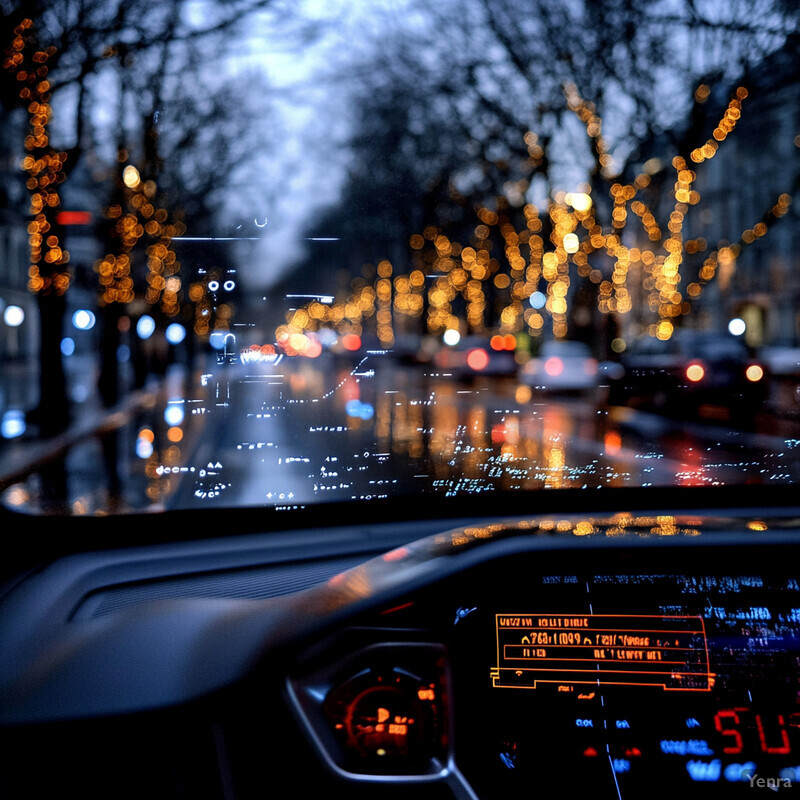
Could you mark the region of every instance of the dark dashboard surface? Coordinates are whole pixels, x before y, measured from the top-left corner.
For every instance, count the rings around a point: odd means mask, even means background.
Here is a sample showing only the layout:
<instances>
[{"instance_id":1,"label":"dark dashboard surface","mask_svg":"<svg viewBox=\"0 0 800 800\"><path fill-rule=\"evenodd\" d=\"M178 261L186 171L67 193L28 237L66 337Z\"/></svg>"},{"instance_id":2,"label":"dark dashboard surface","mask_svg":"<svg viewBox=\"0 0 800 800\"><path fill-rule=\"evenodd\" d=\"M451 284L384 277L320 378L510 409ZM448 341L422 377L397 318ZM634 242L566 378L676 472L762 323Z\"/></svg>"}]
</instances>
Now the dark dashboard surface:
<instances>
[{"instance_id":1,"label":"dark dashboard surface","mask_svg":"<svg viewBox=\"0 0 800 800\"><path fill-rule=\"evenodd\" d=\"M800 573L796 558L800 516L791 508L778 515L759 509L726 517L716 514L625 513L600 516L557 516L388 526L392 534L378 542L359 527L71 555L21 581L4 597L0 626L4 663L0 688L4 766L0 783L5 797L38 796L77 784L85 795L260 798L275 790L277 775L285 775L299 794L333 792L354 797L500 798L512 795L634 797L655 793L724 797L757 789L790 790L800 769Z\"/></svg>"}]
</instances>

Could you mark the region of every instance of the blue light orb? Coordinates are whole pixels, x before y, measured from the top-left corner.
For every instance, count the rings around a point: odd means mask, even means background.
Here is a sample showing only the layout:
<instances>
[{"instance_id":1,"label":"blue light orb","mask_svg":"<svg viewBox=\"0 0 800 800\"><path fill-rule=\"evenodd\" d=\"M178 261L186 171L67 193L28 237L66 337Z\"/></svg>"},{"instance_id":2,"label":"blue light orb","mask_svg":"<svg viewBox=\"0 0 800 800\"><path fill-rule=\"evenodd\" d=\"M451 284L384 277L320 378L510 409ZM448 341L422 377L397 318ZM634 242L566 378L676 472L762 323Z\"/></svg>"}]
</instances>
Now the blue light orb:
<instances>
[{"instance_id":1,"label":"blue light orb","mask_svg":"<svg viewBox=\"0 0 800 800\"><path fill-rule=\"evenodd\" d=\"M143 315L138 321L136 327L136 332L140 339L145 340L151 336L155 330L156 326L155 320L148 315Z\"/></svg>"},{"instance_id":2,"label":"blue light orb","mask_svg":"<svg viewBox=\"0 0 800 800\"><path fill-rule=\"evenodd\" d=\"M176 345L182 342L186 336L186 329L179 323L171 323L166 330L166 334L167 341L171 344Z\"/></svg>"}]
</instances>

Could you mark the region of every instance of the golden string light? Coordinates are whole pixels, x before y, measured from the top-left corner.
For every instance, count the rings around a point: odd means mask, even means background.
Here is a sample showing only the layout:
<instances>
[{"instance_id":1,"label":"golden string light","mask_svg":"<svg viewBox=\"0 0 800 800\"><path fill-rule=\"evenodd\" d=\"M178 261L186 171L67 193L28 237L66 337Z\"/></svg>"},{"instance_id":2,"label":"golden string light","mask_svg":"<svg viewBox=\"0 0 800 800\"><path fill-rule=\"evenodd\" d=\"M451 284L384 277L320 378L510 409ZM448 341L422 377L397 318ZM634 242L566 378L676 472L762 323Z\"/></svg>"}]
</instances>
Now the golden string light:
<instances>
[{"instance_id":1,"label":"golden string light","mask_svg":"<svg viewBox=\"0 0 800 800\"><path fill-rule=\"evenodd\" d=\"M143 180L135 165L127 164L122 171L122 180L125 187L125 208L120 204L113 204L106 210L106 218L114 220L113 235L118 243L117 252L105 254L95 265L101 289L100 305L132 302L135 296L135 287L131 273L133 252L142 239L147 243L145 249L147 269L144 299L151 306L158 304L167 317L178 315L182 284L179 275L180 266L171 241L185 231L185 225L179 220L170 222L167 210L153 204L158 189L154 180ZM190 300L198 295L190 291ZM202 297L197 297L196 304L201 302Z\"/></svg>"},{"instance_id":2,"label":"golden string light","mask_svg":"<svg viewBox=\"0 0 800 800\"><path fill-rule=\"evenodd\" d=\"M391 278L393 270L391 262L383 259L377 266L378 279L375 287L378 309L376 314L377 326L377 334L382 346L388 348L393 346L395 342L395 336L393 328L392 303L392 283ZM322 305L317 303L318 307Z\"/></svg>"},{"instance_id":3,"label":"golden string light","mask_svg":"<svg viewBox=\"0 0 800 800\"><path fill-rule=\"evenodd\" d=\"M742 248L765 236L771 223L787 213L792 197L783 193L760 222L743 232L739 242L721 246L706 256L696 280L681 288L685 256L707 253L709 244L702 238L683 240L687 211L701 201L700 193L693 188L698 176L685 159L677 155L672 161L675 177L671 195L674 203L664 227L638 195L651 185L653 169L640 174L629 184L614 182L610 189L611 209L610 229L600 226L588 185L572 193L558 192L543 211L531 203L522 206L523 227L518 231L506 214L508 198L497 198L496 208L477 207L477 222L467 244L454 241L433 225L410 237L409 246L417 267L397 276L388 261L373 287L360 279L352 285L354 292L345 302L332 305L316 316L301 308L288 316L285 330L300 332L326 325L340 332L362 327L367 318L379 314L377 327L381 341L390 341L388 327L396 317L419 318L425 312L427 332L438 336L449 329L482 334L512 335L522 331L533 337L542 335L548 313L555 338L567 336L568 304L573 272L597 287L597 308L600 313L627 314L634 308L631 275L641 284L645 306L655 320L645 328L652 337L670 339L678 317L687 314L707 283L716 278L724 289L729 284ZM602 123L593 105L583 100L572 85L564 87L568 106L581 119L592 142L604 177L611 177L614 163L602 134ZM695 165L713 157L739 120L747 89L739 86L707 143L691 152L690 159ZM537 136L529 131L523 138L528 148L530 169L540 165L545 154ZM632 247L622 242L634 217L652 247ZM613 260L610 275L591 266L591 255L602 251ZM545 281L543 308L525 304ZM707 87L699 87L695 98L701 103L711 94ZM456 298L463 300L463 320L454 314ZM492 252L502 252L503 264ZM542 237L549 230L549 242Z\"/></svg>"},{"instance_id":4,"label":"golden string light","mask_svg":"<svg viewBox=\"0 0 800 800\"><path fill-rule=\"evenodd\" d=\"M21 87L17 96L26 103L29 129L23 145L28 152L20 165L27 175L26 187L30 193L29 212L33 218L27 228L30 252L28 289L37 294L53 293L60 295L66 292L70 283L70 276L66 266L69 262L69 254L60 241L56 221L57 210L61 203L58 187L65 179L64 165L67 159L67 153L57 151L50 146L48 130L52 113L50 102L51 93L47 61L57 52L54 47L42 49L36 47L33 31L33 20L25 18L14 30L14 36L3 63L5 69L13 73Z\"/></svg>"},{"instance_id":5,"label":"golden string light","mask_svg":"<svg viewBox=\"0 0 800 800\"><path fill-rule=\"evenodd\" d=\"M744 87L738 87L733 97L730 101L721 119L712 134L713 138L708 139L704 145L693 150L690 155L691 160L698 164L713 157L717 152L720 144L733 130L741 116L742 103L748 96L748 90ZM697 99L702 102L708 95L707 87L701 85L696 92Z\"/></svg>"}]
</instances>

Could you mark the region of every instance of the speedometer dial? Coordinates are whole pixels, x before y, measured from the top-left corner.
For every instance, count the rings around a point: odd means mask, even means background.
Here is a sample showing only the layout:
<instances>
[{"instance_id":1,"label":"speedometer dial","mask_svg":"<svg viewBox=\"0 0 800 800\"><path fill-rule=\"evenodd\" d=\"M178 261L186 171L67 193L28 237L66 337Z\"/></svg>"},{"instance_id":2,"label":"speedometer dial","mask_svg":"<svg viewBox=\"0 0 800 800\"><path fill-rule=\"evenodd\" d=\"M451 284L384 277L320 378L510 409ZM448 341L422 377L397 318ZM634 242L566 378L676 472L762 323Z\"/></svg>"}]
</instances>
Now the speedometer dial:
<instances>
[{"instance_id":1,"label":"speedometer dial","mask_svg":"<svg viewBox=\"0 0 800 800\"><path fill-rule=\"evenodd\" d=\"M415 643L369 645L292 683L295 697L313 735L330 764L338 770L354 776L405 776L409 778L440 775L447 770L449 759L449 741L447 719L447 689L443 652L439 645Z\"/></svg>"},{"instance_id":2,"label":"speedometer dial","mask_svg":"<svg viewBox=\"0 0 800 800\"><path fill-rule=\"evenodd\" d=\"M431 745L435 746L435 733L438 726L437 709L433 702L438 694L435 684L426 684L424 678L399 668L385 670L368 669L334 689L325 703L325 712L345 751L350 755L379 772L407 769L428 759ZM430 741L429 734L434 734L434 742Z\"/></svg>"}]
</instances>

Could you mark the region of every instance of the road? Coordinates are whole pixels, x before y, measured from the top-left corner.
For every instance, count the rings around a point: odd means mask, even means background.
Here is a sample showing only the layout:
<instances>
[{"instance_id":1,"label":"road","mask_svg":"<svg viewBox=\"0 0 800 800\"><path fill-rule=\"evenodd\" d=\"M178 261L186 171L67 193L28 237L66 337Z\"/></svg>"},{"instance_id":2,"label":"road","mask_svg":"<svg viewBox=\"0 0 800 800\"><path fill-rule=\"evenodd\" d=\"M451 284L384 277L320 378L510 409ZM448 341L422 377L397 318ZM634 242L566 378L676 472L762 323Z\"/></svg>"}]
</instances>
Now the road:
<instances>
[{"instance_id":1,"label":"road","mask_svg":"<svg viewBox=\"0 0 800 800\"><path fill-rule=\"evenodd\" d=\"M401 366L384 353L371 353L345 361L326 355L316 359L284 359L280 364L211 364L193 376L181 372L164 383L153 403L138 412L113 436L87 437L48 470L6 490L4 501L28 510L66 510L72 513L95 513L108 510L201 508L211 506L294 506L320 502L432 493L450 497L540 489L790 482L800 479L796 458L800 435L791 427L776 428L774 415L764 414L749 431L737 431L718 420L679 420L621 407L607 407L596 397L565 397L534 394L511 377L459 382L450 374L425 365Z\"/></svg>"},{"instance_id":2,"label":"road","mask_svg":"<svg viewBox=\"0 0 800 800\"><path fill-rule=\"evenodd\" d=\"M681 421L619 407L605 407L594 398L533 395L511 378L479 379L469 385L455 381L453 376L426 366L400 367L383 354L371 354L354 363L306 359L286 361L274 368L233 365L214 376L213 400L203 418L209 423L188 463L190 471L167 501L172 508L214 502L254 505L293 505L332 500L368 499L393 494L431 492L451 496L522 489L711 484L797 480L795 438L762 430L736 431L716 421ZM222 415L225 425L212 424Z\"/></svg>"}]
</instances>

